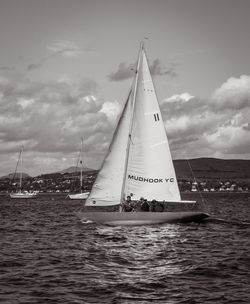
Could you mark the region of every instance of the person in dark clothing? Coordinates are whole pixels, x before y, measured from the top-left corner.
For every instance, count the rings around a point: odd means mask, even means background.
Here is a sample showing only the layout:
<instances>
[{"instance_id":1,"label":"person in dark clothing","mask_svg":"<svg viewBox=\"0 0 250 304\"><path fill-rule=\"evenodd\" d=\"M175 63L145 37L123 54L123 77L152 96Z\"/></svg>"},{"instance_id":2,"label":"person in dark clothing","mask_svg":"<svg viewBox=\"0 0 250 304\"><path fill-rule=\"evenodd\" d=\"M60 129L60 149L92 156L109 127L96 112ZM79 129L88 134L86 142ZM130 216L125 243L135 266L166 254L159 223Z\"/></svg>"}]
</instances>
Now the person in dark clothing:
<instances>
[{"instance_id":1,"label":"person in dark clothing","mask_svg":"<svg viewBox=\"0 0 250 304\"><path fill-rule=\"evenodd\" d=\"M123 207L123 209L125 212L129 212L133 211L133 207L131 199L131 196L127 196L127 198Z\"/></svg>"},{"instance_id":2,"label":"person in dark clothing","mask_svg":"<svg viewBox=\"0 0 250 304\"><path fill-rule=\"evenodd\" d=\"M153 199L150 204L150 210L151 212L155 212L156 211L156 207L157 201L154 199Z\"/></svg>"},{"instance_id":3,"label":"person in dark clothing","mask_svg":"<svg viewBox=\"0 0 250 304\"><path fill-rule=\"evenodd\" d=\"M128 203L130 204L126 204L124 207L124 211L127 212L132 212L133 211L133 207L132 204Z\"/></svg>"},{"instance_id":4,"label":"person in dark clothing","mask_svg":"<svg viewBox=\"0 0 250 304\"><path fill-rule=\"evenodd\" d=\"M131 196L128 195L126 199L127 204L128 203L131 203Z\"/></svg>"},{"instance_id":5,"label":"person in dark clothing","mask_svg":"<svg viewBox=\"0 0 250 304\"><path fill-rule=\"evenodd\" d=\"M137 201L136 200L134 207L134 211L137 212L141 211L141 205L143 201L141 199Z\"/></svg>"},{"instance_id":6,"label":"person in dark clothing","mask_svg":"<svg viewBox=\"0 0 250 304\"><path fill-rule=\"evenodd\" d=\"M159 202L155 201L155 210L153 211L158 212L163 212L164 210L164 206L163 202Z\"/></svg>"},{"instance_id":7,"label":"person in dark clothing","mask_svg":"<svg viewBox=\"0 0 250 304\"><path fill-rule=\"evenodd\" d=\"M148 212L150 209L150 207L146 199L145 198L141 205L141 211Z\"/></svg>"}]
</instances>

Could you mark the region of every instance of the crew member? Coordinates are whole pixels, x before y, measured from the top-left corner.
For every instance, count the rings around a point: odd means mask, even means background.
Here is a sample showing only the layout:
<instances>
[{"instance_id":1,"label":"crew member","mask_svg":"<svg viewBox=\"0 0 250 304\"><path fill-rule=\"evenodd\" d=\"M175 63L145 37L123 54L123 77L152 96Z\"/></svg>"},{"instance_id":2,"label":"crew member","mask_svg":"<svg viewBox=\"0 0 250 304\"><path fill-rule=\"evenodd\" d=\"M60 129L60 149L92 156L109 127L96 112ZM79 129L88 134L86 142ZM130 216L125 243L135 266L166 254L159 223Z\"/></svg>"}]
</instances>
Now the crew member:
<instances>
[{"instance_id":1,"label":"crew member","mask_svg":"<svg viewBox=\"0 0 250 304\"><path fill-rule=\"evenodd\" d=\"M147 212L150 211L150 207L148 201L147 203L147 199L143 199L143 201L141 205L141 211Z\"/></svg>"},{"instance_id":2,"label":"crew member","mask_svg":"<svg viewBox=\"0 0 250 304\"><path fill-rule=\"evenodd\" d=\"M133 211L133 207L131 199L131 196L127 196L126 200L123 206L123 210L126 212L130 212Z\"/></svg>"}]
</instances>

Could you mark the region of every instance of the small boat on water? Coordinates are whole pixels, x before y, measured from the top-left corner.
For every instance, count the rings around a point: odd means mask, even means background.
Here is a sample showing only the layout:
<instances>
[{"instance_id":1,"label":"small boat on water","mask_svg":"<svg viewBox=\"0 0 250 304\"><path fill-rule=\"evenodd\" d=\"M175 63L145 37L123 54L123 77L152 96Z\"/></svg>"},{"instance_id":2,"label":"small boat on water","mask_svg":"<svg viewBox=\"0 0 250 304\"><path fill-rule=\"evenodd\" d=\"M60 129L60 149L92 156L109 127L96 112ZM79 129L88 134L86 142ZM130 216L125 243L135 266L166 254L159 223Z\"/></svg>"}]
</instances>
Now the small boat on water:
<instances>
[{"instance_id":1,"label":"small boat on water","mask_svg":"<svg viewBox=\"0 0 250 304\"><path fill-rule=\"evenodd\" d=\"M23 199L36 198L37 196L37 192L36 192L21 191L14 193L10 193L10 198L15 199Z\"/></svg>"},{"instance_id":2,"label":"small boat on water","mask_svg":"<svg viewBox=\"0 0 250 304\"><path fill-rule=\"evenodd\" d=\"M103 224L112 226L123 225L143 225L179 222L199 221L209 216L201 211L187 211L186 205L195 205L196 201L183 201L181 199L168 141L154 86L151 76L143 43L141 43L135 76L127 99L119 120L106 156L88 197L85 204L83 211L77 212L77 215L82 222L92 221L99 224ZM134 202L138 201L142 197L148 201L157 201L164 205L164 212L151 211L125 212L121 206L125 206L127 196L130 196ZM178 205L178 211L168 211L166 207L170 204ZM111 208L112 211L106 211L105 208Z\"/></svg>"},{"instance_id":3,"label":"small boat on water","mask_svg":"<svg viewBox=\"0 0 250 304\"><path fill-rule=\"evenodd\" d=\"M78 163L80 163L80 193L69 194L68 197L73 200L79 200L86 199L88 196L90 192L88 191L82 191L83 185L83 137L81 140L81 147L79 160L77 164L76 168L78 168Z\"/></svg>"},{"instance_id":4,"label":"small boat on water","mask_svg":"<svg viewBox=\"0 0 250 304\"><path fill-rule=\"evenodd\" d=\"M23 199L36 198L37 194L37 191L30 192L23 190L22 189L23 170L23 152L24 148L23 145L20 151L17 163L16 169L16 171L20 162L20 167L21 167L19 175L19 187L18 191L14 193L10 193L10 198L15 199ZM16 173L15 171L14 178Z\"/></svg>"},{"instance_id":5,"label":"small boat on water","mask_svg":"<svg viewBox=\"0 0 250 304\"><path fill-rule=\"evenodd\" d=\"M85 192L87 191L79 193L73 194L69 194L68 197L73 200L75 199L76 200L88 199L87 198L90 192L89 191Z\"/></svg>"}]
</instances>

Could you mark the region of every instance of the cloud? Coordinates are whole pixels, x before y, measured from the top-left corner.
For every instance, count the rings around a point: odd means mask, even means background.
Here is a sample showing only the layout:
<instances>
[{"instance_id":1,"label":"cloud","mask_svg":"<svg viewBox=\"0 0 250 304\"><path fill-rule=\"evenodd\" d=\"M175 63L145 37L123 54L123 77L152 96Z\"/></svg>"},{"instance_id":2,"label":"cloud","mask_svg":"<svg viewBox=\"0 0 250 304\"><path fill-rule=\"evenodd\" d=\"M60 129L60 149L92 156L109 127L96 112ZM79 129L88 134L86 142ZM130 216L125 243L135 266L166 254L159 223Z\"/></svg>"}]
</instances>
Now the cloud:
<instances>
[{"instance_id":1,"label":"cloud","mask_svg":"<svg viewBox=\"0 0 250 304\"><path fill-rule=\"evenodd\" d=\"M109 80L114 81L120 81L128 79L132 77L133 77L134 74L135 64L131 64L127 65L127 64L123 62L121 63L120 63L116 72L111 72L108 76Z\"/></svg>"},{"instance_id":2,"label":"cloud","mask_svg":"<svg viewBox=\"0 0 250 304\"><path fill-rule=\"evenodd\" d=\"M249 158L250 154L250 129L249 124L250 110L249 103L246 101L248 97L248 91L247 84L248 77L244 76L237 79L230 78L226 83L222 85L220 90L216 89L213 95L213 99L204 99L195 97L188 93L184 93L164 99L161 103L161 107L165 124L171 147L172 152L175 158L188 158L205 156L214 157ZM232 82L237 85L232 86ZM237 89L232 91L232 87Z\"/></svg>"},{"instance_id":3,"label":"cloud","mask_svg":"<svg viewBox=\"0 0 250 304\"><path fill-rule=\"evenodd\" d=\"M13 71L15 68L12 66L0 66L0 70L5 71Z\"/></svg>"},{"instance_id":4,"label":"cloud","mask_svg":"<svg viewBox=\"0 0 250 304\"><path fill-rule=\"evenodd\" d=\"M170 97L165 99L166 102L182 102L180 103L186 102L195 97L191 95L190 94L186 92L181 94L176 94Z\"/></svg>"},{"instance_id":5,"label":"cloud","mask_svg":"<svg viewBox=\"0 0 250 304\"><path fill-rule=\"evenodd\" d=\"M121 105L117 101L113 102L107 101L103 103L100 112L104 113L111 124L115 124L115 123L117 120L117 118L122 109L121 110Z\"/></svg>"},{"instance_id":6,"label":"cloud","mask_svg":"<svg viewBox=\"0 0 250 304\"><path fill-rule=\"evenodd\" d=\"M34 103L34 99L29 99L25 98L25 99L20 98L17 102L17 104L21 106L23 108L21 109L26 109L27 107L31 107Z\"/></svg>"},{"instance_id":7,"label":"cloud","mask_svg":"<svg viewBox=\"0 0 250 304\"><path fill-rule=\"evenodd\" d=\"M83 52L83 50L73 42L71 41L66 40L63 40L56 42L48 46L48 50L55 54L59 54L64 57L75 57L81 55Z\"/></svg>"},{"instance_id":8,"label":"cloud","mask_svg":"<svg viewBox=\"0 0 250 304\"><path fill-rule=\"evenodd\" d=\"M243 125L243 129L249 131L250 131L250 123L245 123L247 124Z\"/></svg>"},{"instance_id":9,"label":"cloud","mask_svg":"<svg viewBox=\"0 0 250 304\"><path fill-rule=\"evenodd\" d=\"M7 173L14 170L17 152L22 144L24 144L27 161L26 167L29 173L35 175L46 172L56 171L75 164L80 146L80 138L84 137L84 154L86 166L98 168L104 156L113 134L122 106L118 101L106 100L98 96L98 85L94 80L86 78L75 84L67 75L60 76L58 81L46 83L34 82L18 75L16 77L0 76L0 160L1 168L0 173ZM222 85L223 90L215 90L212 99L206 99L195 96L187 92L171 96L162 100L160 104L164 122L170 143L173 158L214 157L249 158L250 144L250 107L244 101L248 95L246 81L249 77L245 76L235 80L238 95L228 93L229 88L228 83L232 83L232 77ZM227 96L225 104L222 96Z\"/></svg>"},{"instance_id":10,"label":"cloud","mask_svg":"<svg viewBox=\"0 0 250 304\"><path fill-rule=\"evenodd\" d=\"M105 151L104 147L108 146L114 130L114 125L120 110L120 105L115 101L107 101L97 96L98 86L96 82L90 79L84 79L78 83L74 83L67 78L67 82L63 81L46 83L32 82L24 78L18 80L2 78L0 84L0 162L5 169L1 168L0 173L7 173L14 170L13 155L15 155L23 143L25 146L26 156L30 155L28 162L30 165L30 174L38 174L42 172L50 172L70 166L74 164L79 150L80 137L84 136L85 157L86 165L95 168L99 166L103 158ZM55 166L50 166L53 158ZM68 162L62 162L63 156ZM42 161L42 154L44 158Z\"/></svg>"},{"instance_id":11,"label":"cloud","mask_svg":"<svg viewBox=\"0 0 250 304\"><path fill-rule=\"evenodd\" d=\"M173 66L168 69L165 68L161 63L159 59L155 59L150 67L151 74L157 76L157 75L159 76L168 75L172 77L176 77L177 75L177 73L175 71L175 67Z\"/></svg>"},{"instance_id":12,"label":"cloud","mask_svg":"<svg viewBox=\"0 0 250 304\"><path fill-rule=\"evenodd\" d=\"M238 78L233 78L235 77L230 78L217 89L215 91L212 97L211 103L218 109L226 109L224 110L230 109L239 110L245 108L250 108L250 76L243 75Z\"/></svg>"},{"instance_id":13,"label":"cloud","mask_svg":"<svg viewBox=\"0 0 250 304\"><path fill-rule=\"evenodd\" d=\"M54 54L50 54L48 55L36 62L28 64L26 68L27 71L32 71L38 69L44 65L48 60L57 55L53 53Z\"/></svg>"},{"instance_id":14,"label":"cloud","mask_svg":"<svg viewBox=\"0 0 250 304\"><path fill-rule=\"evenodd\" d=\"M27 70L30 71L37 69L43 65L43 63L47 60L43 60L39 63L34 63L30 64L27 66Z\"/></svg>"},{"instance_id":15,"label":"cloud","mask_svg":"<svg viewBox=\"0 0 250 304\"><path fill-rule=\"evenodd\" d=\"M9 82L8 78L5 77L0 75L0 87L1 89L5 87L9 84Z\"/></svg>"},{"instance_id":16,"label":"cloud","mask_svg":"<svg viewBox=\"0 0 250 304\"><path fill-rule=\"evenodd\" d=\"M228 126L221 126L212 134L207 137L208 142L212 147L218 151L220 151L221 155L231 155L236 154L240 156L240 155L244 155L247 153L246 152L250 151L250 140L245 139L250 137L250 132L240 126L226 125Z\"/></svg>"},{"instance_id":17,"label":"cloud","mask_svg":"<svg viewBox=\"0 0 250 304\"><path fill-rule=\"evenodd\" d=\"M44 65L47 61L56 56L61 56L67 58L80 56L84 51L89 52L90 50L86 48L87 49L82 49L75 43L71 41L65 40L61 40L56 42L55 42L48 46L47 48L49 52L49 54L36 62L31 63L27 65L26 70L28 71L32 71L37 69Z\"/></svg>"},{"instance_id":18,"label":"cloud","mask_svg":"<svg viewBox=\"0 0 250 304\"><path fill-rule=\"evenodd\" d=\"M123 62L119 64L117 71L113 72L111 72L108 76L109 80L112 81L122 81L130 78L133 77L136 69L136 63L132 64L128 64L124 62ZM159 76L168 75L172 77L176 77L177 75L176 71L175 73L175 68L176 67L172 66L168 69L165 68L161 63L159 59L155 59L149 68L150 68L151 74L155 76Z\"/></svg>"}]
</instances>

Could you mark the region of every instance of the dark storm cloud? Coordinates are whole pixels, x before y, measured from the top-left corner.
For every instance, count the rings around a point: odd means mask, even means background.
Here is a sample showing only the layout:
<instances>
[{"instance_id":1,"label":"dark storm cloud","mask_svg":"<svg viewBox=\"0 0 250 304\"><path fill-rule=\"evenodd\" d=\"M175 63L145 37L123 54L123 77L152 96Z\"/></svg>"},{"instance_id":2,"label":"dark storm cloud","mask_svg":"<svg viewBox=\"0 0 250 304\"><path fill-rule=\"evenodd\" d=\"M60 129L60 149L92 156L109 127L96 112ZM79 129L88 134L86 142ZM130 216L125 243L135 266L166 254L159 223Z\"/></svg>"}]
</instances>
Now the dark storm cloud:
<instances>
[{"instance_id":1,"label":"dark storm cloud","mask_svg":"<svg viewBox=\"0 0 250 304\"><path fill-rule=\"evenodd\" d=\"M108 77L110 81L114 81L116 82L125 80L130 78L133 77L135 69L136 69L136 64L127 64L123 62L119 64L117 71L113 72L111 72L108 76ZM163 66L158 58L153 61L153 63L149 66L152 75L155 76L161 76L168 75L171 77L175 77L178 75L175 71L175 66L173 65L168 69L167 69Z\"/></svg>"}]
</instances>

